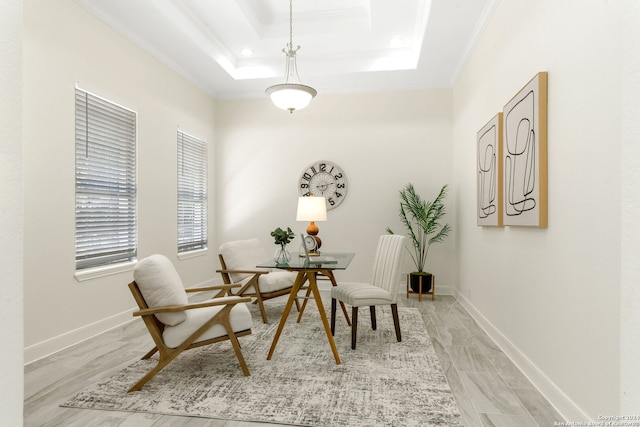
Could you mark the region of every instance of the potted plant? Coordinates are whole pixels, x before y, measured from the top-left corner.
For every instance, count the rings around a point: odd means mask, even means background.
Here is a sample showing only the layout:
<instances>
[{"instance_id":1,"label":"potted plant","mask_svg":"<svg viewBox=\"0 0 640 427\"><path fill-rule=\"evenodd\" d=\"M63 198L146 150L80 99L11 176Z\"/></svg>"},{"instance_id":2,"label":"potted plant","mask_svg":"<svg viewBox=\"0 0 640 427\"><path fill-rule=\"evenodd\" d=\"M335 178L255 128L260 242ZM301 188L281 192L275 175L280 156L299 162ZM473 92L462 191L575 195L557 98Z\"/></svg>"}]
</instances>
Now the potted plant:
<instances>
[{"instance_id":1,"label":"potted plant","mask_svg":"<svg viewBox=\"0 0 640 427\"><path fill-rule=\"evenodd\" d=\"M413 186L410 182L400 192L400 217L408 232L413 248L410 252L416 271L410 273L410 281L412 290L417 292L419 288L419 280L422 275L422 293L431 291L432 275L425 270L426 260L431 244L443 241L448 235L451 229L449 224L440 225L440 221L445 214L445 207L443 201L447 193L447 184L443 186L438 195L433 201L425 201L416 192ZM394 232L387 226L387 233L394 234Z\"/></svg>"},{"instance_id":2,"label":"potted plant","mask_svg":"<svg viewBox=\"0 0 640 427\"><path fill-rule=\"evenodd\" d=\"M276 249L274 256L274 261L278 264L286 264L290 261L291 257L290 253L286 249L286 245L291 242L295 235L289 227L285 230L279 227L270 233L273 238L274 236L274 244L281 246Z\"/></svg>"}]
</instances>

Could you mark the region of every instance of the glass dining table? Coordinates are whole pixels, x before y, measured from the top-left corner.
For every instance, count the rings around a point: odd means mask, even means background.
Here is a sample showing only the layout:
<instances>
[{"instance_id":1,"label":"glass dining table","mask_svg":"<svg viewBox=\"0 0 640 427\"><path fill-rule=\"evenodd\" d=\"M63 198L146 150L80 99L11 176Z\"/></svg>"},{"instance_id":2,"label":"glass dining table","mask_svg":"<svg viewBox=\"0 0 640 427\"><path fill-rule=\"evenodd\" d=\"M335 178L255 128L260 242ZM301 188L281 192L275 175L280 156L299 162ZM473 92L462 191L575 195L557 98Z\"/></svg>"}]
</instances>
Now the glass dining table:
<instances>
[{"instance_id":1,"label":"glass dining table","mask_svg":"<svg viewBox=\"0 0 640 427\"><path fill-rule=\"evenodd\" d=\"M317 307L328 341L337 365L341 363L318 288L317 281L318 276L326 276L331 282L332 286L338 286L332 271L337 270L344 270L349 266L356 253L340 252L322 252L322 257L331 259L332 263L309 263L305 257L298 257L294 255L287 264L279 264L272 260L268 260L257 265L258 268L275 268L289 271L298 272L281 318L266 360L271 360L280 337L294 302L299 297L298 293L306 282L309 283L305 299L299 313L297 322L300 322L310 295L312 295ZM350 322L345 306L341 303L342 310L349 326Z\"/></svg>"}]
</instances>

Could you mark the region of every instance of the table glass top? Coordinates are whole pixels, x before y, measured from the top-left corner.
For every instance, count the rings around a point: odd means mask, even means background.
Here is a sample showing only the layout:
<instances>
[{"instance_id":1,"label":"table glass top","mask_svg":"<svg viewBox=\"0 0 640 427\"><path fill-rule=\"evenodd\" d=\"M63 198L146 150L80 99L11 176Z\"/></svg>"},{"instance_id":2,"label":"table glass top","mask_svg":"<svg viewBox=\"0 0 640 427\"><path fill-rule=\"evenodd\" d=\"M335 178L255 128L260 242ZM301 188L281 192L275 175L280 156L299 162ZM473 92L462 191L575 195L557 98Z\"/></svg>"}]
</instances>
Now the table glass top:
<instances>
[{"instance_id":1,"label":"table glass top","mask_svg":"<svg viewBox=\"0 0 640 427\"><path fill-rule=\"evenodd\" d=\"M345 270L346 269L354 257L356 253L340 252L321 252L320 257L327 257L336 261L335 263L308 264L304 256L300 256L296 253L292 253L291 258L288 264L278 264L272 259L260 263L255 267L262 268L276 268L296 270L305 269Z\"/></svg>"}]
</instances>

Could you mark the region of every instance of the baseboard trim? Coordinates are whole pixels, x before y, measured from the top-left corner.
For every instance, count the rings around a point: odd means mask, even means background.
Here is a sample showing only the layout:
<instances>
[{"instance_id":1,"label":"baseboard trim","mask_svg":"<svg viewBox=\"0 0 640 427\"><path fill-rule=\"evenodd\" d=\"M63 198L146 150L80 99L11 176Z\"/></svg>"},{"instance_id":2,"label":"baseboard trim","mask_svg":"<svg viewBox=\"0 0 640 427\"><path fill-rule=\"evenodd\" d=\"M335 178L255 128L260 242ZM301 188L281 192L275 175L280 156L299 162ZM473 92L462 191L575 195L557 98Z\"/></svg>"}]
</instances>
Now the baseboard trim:
<instances>
[{"instance_id":1,"label":"baseboard trim","mask_svg":"<svg viewBox=\"0 0 640 427\"><path fill-rule=\"evenodd\" d=\"M131 321L136 320L132 316L134 308L132 308L117 314L65 333L30 346L24 347L24 355L25 365L35 362L43 358L108 331Z\"/></svg>"},{"instance_id":2,"label":"baseboard trim","mask_svg":"<svg viewBox=\"0 0 640 427\"><path fill-rule=\"evenodd\" d=\"M90 324L62 334L24 348L24 364L28 365L48 356L113 329L121 326L136 319L132 317L132 313L136 309L132 306L131 308L122 312ZM455 295L455 288L447 286L438 286L436 289L437 295ZM220 278L214 278L194 285L191 287L202 287L214 285L219 285L223 283ZM330 282L319 281L319 289L327 291L331 288ZM400 295L406 293L402 283L399 290Z\"/></svg>"},{"instance_id":3,"label":"baseboard trim","mask_svg":"<svg viewBox=\"0 0 640 427\"><path fill-rule=\"evenodd\" d=\"M589 416L557 386L516 346L477 309L464 295L460 294L458 296L459 301L462 305L488 335L502 350L529 380L561 415L566 420L590 420Z\"/></svg>"},{"instance_id":4,"label":"baseboard trim","mask_svg":"<svg viewBox=\"0 0 640 427\"><path fill-rule=\"evenodd\" d=\"M131 308L115 315L102 319L85 326L67 332L30 346L24 347L24 360L25 366L60 351L113 329L135 320L131 314L137 309L133 305ZM217 279L209 279L209 280L193 285L193 287L200 287L211 286L212 284L222 284L222 280L217 283Z\"/></svg>"}]
</instances>

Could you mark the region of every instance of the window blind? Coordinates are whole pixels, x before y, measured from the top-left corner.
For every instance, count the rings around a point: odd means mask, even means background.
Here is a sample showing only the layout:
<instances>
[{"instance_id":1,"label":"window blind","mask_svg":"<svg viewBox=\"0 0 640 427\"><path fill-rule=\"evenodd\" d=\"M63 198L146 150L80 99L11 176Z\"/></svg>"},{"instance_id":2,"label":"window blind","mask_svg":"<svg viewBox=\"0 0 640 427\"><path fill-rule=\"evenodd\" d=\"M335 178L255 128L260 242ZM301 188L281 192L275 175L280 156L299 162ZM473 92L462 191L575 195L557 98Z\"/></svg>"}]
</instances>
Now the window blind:
<instances>
[{"instance_id":1,"label":"window blind","mask_svg":"<svg viewBox=\"0 0 640 427\"><path fill-rule=\"evenodd\" d=\"M178 129L178 253L207 248L207 208L208 203L207 178L207 151L205 142Z\"/></svg>"},{"instance_id":2,"label":"window blind","mask_svg":"<svg viewBox=\"0 0 640 427\"><path fill-rule=\"evenodd\" d=\"M78 270L136 260L137 252L136 207L136 113L80 89L76 88L75 101L76 178L75 182L76 194L75 224L76 228L76 270Z\"/></svg>"}]
</instances>

